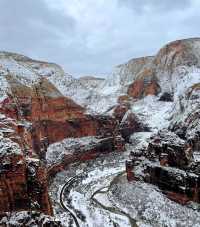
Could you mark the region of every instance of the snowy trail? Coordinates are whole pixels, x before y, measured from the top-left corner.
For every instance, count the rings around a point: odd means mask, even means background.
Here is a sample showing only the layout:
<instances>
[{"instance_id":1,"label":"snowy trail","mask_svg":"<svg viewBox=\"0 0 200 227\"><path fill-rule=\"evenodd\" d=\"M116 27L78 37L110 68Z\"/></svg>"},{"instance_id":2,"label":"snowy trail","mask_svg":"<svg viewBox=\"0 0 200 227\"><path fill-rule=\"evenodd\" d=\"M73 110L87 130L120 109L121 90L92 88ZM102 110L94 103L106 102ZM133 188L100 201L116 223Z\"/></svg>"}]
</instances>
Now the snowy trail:
<instances>
[{"instance_id":1,"label":"snowy trail","mask_svg":"<svg viewBox=\"0 0 200 227\"><path fill-rule=\"evenodd\" d=\"M101 209L108 210L110 212L127 217L128 221L129 219L130 225L132 227L138 227L137 222L137 221L130 217L130 215L123 211L119 208L115 206L106 206L97 199L95 197L96 195L103 194L107 194L109 191L111 186L117 182L119 177L120 177L125 174L124 170L123 172L118 174L118 175L114 177L112 181L110 182L109 186L105 188L105 187L102 188L94 192L91 198L95 203L101 207L103 208ZM107 190L104 190L105 189Z\"/></svg>"},{"instance_id":2,"label":"snowy trail","mask_svg":"<svg viewBox=\"0 0 200 227\"><path fill-rule=\"evenodd\" d=\"M90 172L91 174L96 169L92 169L86 173L82 173L74 176L67 181L62 188L60 195L60 203L63 209L67 211L73 219L77 227L84 226L86 225L83 222L81 225L82 220L77 216L76 211L74 211L70 204L69 205L67 201L65 201L65 190L69 192L69 195L72 190L76 191L76 186L73 186L73 184L81 184L83 179L87 182L87 176L90 176ZM122 218L128 219L128 222L130 222L130 226L134 227L138 225L136 225L131 224L134 222L126 213L115 207L108 207L100 202L94 198L95 194L97 194L101 188L93 192L93 191L89 194L92 194L85 199L93 201L95 206L105 210L109 212L109 213L113 213L118 215L121 216L125 216ZM121 174L125 172L123 170L121 173L121 167L120 169L116 171L116 173L109 174L106 170L105 173L102 170L102 174L100 177L104 176L105 178L109 177L109 184L106 186L110 187L110 185L114 182L117 177L122 175ZM92 181L87 183L87 186L91 187L96 184L96 179L98 178L96 178ZM87 224L87 217L85 221ZM106 164L105 168L108 167ZM80 211L82 214L81 210Z\"/></svg>"},{"instance_id":3,"label":"snowy trail","mask_svg":"<svg viewBox=\"0 0 200 227\"><path fill-rule=\"evenodd\" d=\"M66 188L68 188L73 181L76 180L77 176L75 176L73 177L66 182L62 189L60 193L60 203L62 208L67 212L68 212L73 219L77 227L80 227L78 220L76 216L73 211L74 210L71 210L68 206L67 207L63 201L63 194Z\"/></svg>"},{"instance_id":4,"label":"snowy trail","mask_svg":"<svg viewBox=\"0 0 200 227\"><path fill-rule=\"evenodd\" d=\"M106 164L104 161L100 160L95 163L89 163L83 172L81 167L77 166L74 169L71 173L67 172L62 175L62 186L58 192L60 203L62 210L66 210L62 213L62 217L66 215L70 217L71 221L71 226L90 227L98 227L102 226L109 227L117 226L122 227L134 227L138 225L133 225L134 221L130 220L130 219L126 213L121 212L120 208L114 207L109 210L106 201L102 201L98 199L98 202L95 201L94 195L98 193L98 191L105 187L109 188L112 183L116 181L114 180L125 171L125 160L126 154L120 154L113 160L113 155L110 156L110 161L106 160ZM99 203L105 206L106 210L102 205L101 207Z\"/></svg>"}]
</instances>

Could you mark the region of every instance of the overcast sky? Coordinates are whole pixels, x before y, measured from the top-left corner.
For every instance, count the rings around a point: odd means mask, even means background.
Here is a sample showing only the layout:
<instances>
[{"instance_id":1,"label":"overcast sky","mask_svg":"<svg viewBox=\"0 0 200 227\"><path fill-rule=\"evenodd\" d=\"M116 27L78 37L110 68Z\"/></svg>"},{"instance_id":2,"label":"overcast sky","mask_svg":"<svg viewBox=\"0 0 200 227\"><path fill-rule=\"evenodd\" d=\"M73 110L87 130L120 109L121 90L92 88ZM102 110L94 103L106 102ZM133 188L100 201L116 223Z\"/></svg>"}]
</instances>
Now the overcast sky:
<instances>
[{"instance_id":1,"label":"overcast sky","mask_svg":"<svg viewBox=\"0 0 200 227\"><path fill-rule=\"evenodd\" d=\"M36 59L44 60L57 63L64 67L65 71L77 76L84 75L98 75L108 74L115 65L125 62L132 58L148 55L153 55L165 44L170 41L183 38L194 37L200 36L200 0L0 0L0 50L10 51L20 53Z\"/></svg>"}]
</instances>

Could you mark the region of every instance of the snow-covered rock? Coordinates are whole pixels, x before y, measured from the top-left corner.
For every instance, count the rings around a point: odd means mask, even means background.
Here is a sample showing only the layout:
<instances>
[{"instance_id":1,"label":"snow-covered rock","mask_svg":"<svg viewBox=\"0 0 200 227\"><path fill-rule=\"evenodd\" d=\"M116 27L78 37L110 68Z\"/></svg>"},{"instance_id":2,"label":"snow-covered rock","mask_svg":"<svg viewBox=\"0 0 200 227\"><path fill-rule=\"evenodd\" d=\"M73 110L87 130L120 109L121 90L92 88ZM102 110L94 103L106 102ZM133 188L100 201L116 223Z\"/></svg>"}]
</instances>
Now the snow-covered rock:
<instances>
[{"instance_id":1,"label":"snow-covered rock","mask_svg":"<svg viewBox=\"0 0 200 227\"><path fill-rule=\"evenodd\" d=\"M0 134L0 158L3 159L1 158L11 155L9 156L14 155L21 155L23 154L19 145L11 140L12 139L7 138L6 139L1 131Z\"/></svg>"},{"instance_id":2,"label":"snow-covered rock","mask_svg":"<svg viewBox=\"0 0 200 227\"><path fill-rule=\"evenodd\" d=\"M16 212L10 213L12 214L7 213L1 218L0 223L3 226L10 226L15 227L13 226L21 227L28 226L32 227L41 226L47 226L62 227L62 226L59 220L57 220L54 218L50 216L46 215L42 213L36 212L22 211L20 212Z\"/></svg>"}]
</instances>

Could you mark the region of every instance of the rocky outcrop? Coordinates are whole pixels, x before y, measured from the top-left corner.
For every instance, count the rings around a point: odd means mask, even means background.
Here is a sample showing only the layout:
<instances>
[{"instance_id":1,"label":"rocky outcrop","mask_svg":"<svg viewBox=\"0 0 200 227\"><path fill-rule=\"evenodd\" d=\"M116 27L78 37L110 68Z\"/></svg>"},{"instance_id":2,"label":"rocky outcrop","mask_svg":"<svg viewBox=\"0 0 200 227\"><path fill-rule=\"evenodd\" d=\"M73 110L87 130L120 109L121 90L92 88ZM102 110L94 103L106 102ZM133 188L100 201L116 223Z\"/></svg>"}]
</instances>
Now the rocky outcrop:
<instances>
[{"instance_id":1,"label":"rocky outcrop","mask_svg":"<svg viewBox=\"0 0 200 227\"><path fill-rule=\"evenodd\" d=\"M29 203L30 203L26 189L27 188L26 179L26 165L22 155L14 155L15 154L8 156L8 154L5 158L1 158L1 164L0 185L1 192L0 205L0 212L5 212L19 210L24 208L28 208Z\"/></svg>"},{"instance_id":2,"label":"rocky outcrop","mask_svg":"<svg viewBox=\"0 0 200 227\"><path fill-rule=\"evenodd\" d=\"M33 212L27 211L23 211L21 212L14 212L10 214L11 213L6 213L1 215L0 225L3 227L8 227L6 226L12 227L16 227L33 226L52 227L62 227L61 222L52 217L47 215L41 214L42 213L31 211Z\"/></svg>"},{"instance_id":3,"label":"rocky outcrop","mask_svg":"<svg viewBox=\"0 0 200 227\"><path fill-rule=\"evenodd\" d=\"M146 56L148 57L135 58L128 61L127 63L119 65L115 68L115 70L114 74L118 74L120 77L120 84L123 84L121 85L126 86L135 80L136 76L137 75L144 70L145 70L146 67L150 66L154 58L153 56Z\"/></svg>"},{"instance_id":4,"label":"rocky outcrop","mask_svg":"<svg viewBox=\"0 0 200 227\"><path fill-rule=\"evenodd\" d=\"M45 167L41 165L40 161L36 159L32 159L25 157L19 145L13 142L9 139L2 136L1 135L0 160L0 213L7 212L19 211L24 210L37 210L46 214L52 215L51 203L48 196L47 177Z\"/></svg>"},{"instance_id":5,"label":"rocky outcrop","mask_svg":"<svg viewBox=\"0 0 200 227\"><path fill-rule=\"evenodd\" d=\"M130 157L132 158L126 163L126 167L127 177L128 181L139 180L143 180L146 182L156 185L171 199L182 204L185 204L190 201L200 202L200 193L199 189L200 179L200 173L197 167L199 162L194 159L194 151L191 144L177 136L176 134L167 130L162 130L157 133L150 138L149 144L146 150L136 153L132 152Z\"/></svg>"},{"instance_id":6,"label":"rocky outcrop","mask_svg":"<svg viewBox=\"0 0 200 227\"><path fill-rule=\"evenodd\" d=\"M200 84L196 83L187 89L183 96L182 95L176 104L176 111L173 116L172 124L170 125L170 129L178 135L185 140L191 145L193 150L197 151L200 150L200 139L199 141L200 125L199 121L200 115L200 106L199 102L200 96ZM183 116L179 119L178 117L179 115Z\"/></svg>"},{"instance_id":7,"label":"rocky outcrop","mask_svg":"<svg viewBox=\"0 0 200 227\"><path fill-rule=\"evenodd\" d=\"M33 210L44 213L49 215L53 214L51 203L48 193L48 187L46 167L41 163L36 154L31 151L30 141L31 141L30 133L27 132L27 127L30 123L26 122L22 122L12 119L8 118L4 115L1 114L0 121L0 191L0 213L9 212L22 211L26 210L33 211Z\"/></svg>"},{"instance_id":8,"label":"rocky outcrop","mask_svg":"<svg viewBox=\"0 0 200 227\"><path fill-rule=\"evenodd\" d=\"M125 149L125 145L124 140L119 136L114 137L108 137L104 138L94 137L83 137L79 139L78 138L74 139L65 139L60 143L52 144L48 149L46 156L47 162L49 166L48 173L49 178L52 178L56 173L69 167L70 164L78 162L82 162L94 159L100 156L106 156L106 154L113 152L123 152Z\"/></svg>"},{"instance_id":9,"label":"rocky outcrop","mask_svg":"<svg viewBox=\"0 0 200 227\"><path fill-rule=\"evenodd\" d=\"M127 111L122 120L119 127L119 130L122 136L125 140L127 142L129 142L130 136L135 132L148 131L148 127L144 126L139 120L135 114L129 111Z\"/></svg>"},{"instance_id":10,"label":"rocky outcrop","mask_svg":"<svg viewBox=\"0 0 200 227\"><path fill-rule=\"evenodd\" d=\"M166 45L159 51L154 60L154 64L155 64L157 68L156 69L157 72L162 72L166 71L172 74L175 69L179 66L200 66L199 63L199 56L198 52L200 47L199 46L200 39L198 38L190 38L192 39L187 39L174 41Z\"/></svg>"},{"instance_id":11,"label":"rocky outcrop","mask_svg":"<svg viewBox=\"0 0 200 227\"><path fill-rule=\"evenodd\" d=\"M156 96L157 94L160 105L167 106L171 115L166 114L165 117L158 115L158 118L162 118L163 120L167 117L166 125L161 126L167 129L159 131L152 136L148 142L148 147L138 152L131 151L130 159L126 164L127 177L129 181L136 180L142 180L156 185L171 199L177 202L185 204L190 200L200 203L199 190L199 153L200 149L199 144L200 127L199 122L199 102L200 98L199 91L200 55L199 57L200 42L199 38L176 41L168 44L159 51L150 64L137 75L135 81L129 86L128 95L139 100L148 94ZM138 107L142 109L142 101L137 101ZM152 105L150 111L157 107ZM156 131L159 126L157 125Z\"/></svg>"},{"instance_id":12,"label":"rocky outcrop","mask_svg":"<svg viewBox=\"0 0 200 227\"><path fill-rule=\"evenodd\" d=\"M27 185L27 190L29 197L30 202L31 200L31 207L28 209L34 210L38 210L50 215L53 215L53 211L48 193L48 186L47 171L45 166L41 165L41 163L34 160L28 160L27 167L27 181L26 179Z\"/></svg>"},{"instance_id":13,"label":"rocky outcrop","mask_svg":"<svg viewBox=\"0 0 200 227\"><path fill-rule=\"evenodd\" d=\"M156 185L171 199L182 204L185 204L190 201L198 202L199 204L200 200L200 180L199 176L194 174L190 174L189 172L182 171L178 169L160 166L152 165L147 165L145 172L146 172L145 179L148 182Z\"/></svg>"},{"instance_id":14,"label":"rocky outcrop","mask_svg":"<svg viewBox=\"0 0 200 227\"><path fill-rule=\"evenodd\" d=\"M104 78L100 78L92 76L82 76L84 77L80 77L79 80L81 84L85 87L90 90L94 89L100 86L105 80Z\"/></svg>"},{"instance_id":15,"label":"rocky outcrop","mask_svg":"<svg viewBox=\"0 0 200 227\"><path fill-rule=\"evenodd\" d=\"M127 181L141 180L148 183L153 184L159 187L162 192L170 199L183 205L186 205L189 201L193 201L199 203L200 201L200 182L199 173L195 174L192 170L192 168L186 170L182 170L178 168L170 167L166 164L169 164L163 158L160 164L153 162L142 162L142 158L137 162L135 156L134 158L126 162Z\"/></svg>"},{"instance_id":16,"label":"rocky outcrop","mask_svg":"<svg viewBox=\"0 0 200 227\"><path fill-rule=\"evenodd\" d=\"M5 113L10 117L20 120L24 119L28 120L32 122L40 120L45 120L64 121L68 119L82 117L84 109L80 106L76 104L70 99L62 95L48 80L44 78L39 81L31 87L26 86L15 80L11 76L7 76L7 80L10 85L11 92L8 97L2 101L1 106L1 112Z\"/></svg>"},{"instance_id":17,"label":"rocky outcrop","mask_svg":"<svg viewBox=\"0 0 200 227\"><path fill-rule=\"evenodd\" d=\"M85 115L84 117L80 118L75 118L68 120L64 121L54 121L50 120L42 121L38 121L34 122L33 127L33 129L35 136L39 136L40 139L45 138L47 139L49 144L57 142L62 140L65 138L73 137L94 136L108 136L112 135L115 131L117 126L117 123L115 119L111 117L103 116L95 116Z\"/></svg>"},{"instance_id":18,"label":"rocky outcrop","mask_svg":"<svg viewBox=\"0 0 200 227\"><path fill-rule=\"evenodd\" d=\"M127 92L129 96L135 99L140 99L148 95L158 95L158 94L161 90L157 79L152 69L146 69L140 73L137 77L137 78L129 87Z\"/></svg>"},{"instance_id":19,"label":"rocky outcrop","mask_svg":"<svg viewBox=\"0 0 200 227\"><path fill-rule=\"evenodd\" d=\"M3 133L4 141L2 141L3 145L7 146L6 138L11 139L16 146L19 146L20 154L15 154L9 155L9 149L7 149L1 160L0 186L2 191L1 195L0 212L10 212L26 210L34 210L42 212L49 215L53 215L51 204L48 195L48 187L46 161L46 152L49 145L70 137L79 138L85 136L99 136L102 138L100 142L93 146L84 150L83 148L77 148L74 154L65 156L60 166L65 169L69 163L93 159L103 154L114 151L124 151L124 140L119 136L119 130L117 130L117 122L115 118L107 116L86 115L84 108L77 104L71 99L63 95L52 83L47 74L43 77L42 72L38 73L39 70L45 69L50 65L40 62L35 62L23 56L13 55L13 61L10 60L14 67L9 70L4 71L2 75L7 81L6 93L4 92L4 98L1 99L0 108L1 117L0 122L0 129ZM20 72L20 67L27 70L27 63L31 69L27 74L22 74L25 72ZM55 173L55 164L51 172ZM16 62L19 64L13 71Z\"/></svg>"},{"instance_id":20,"label":"rocky outcrop","mask_svg":"<svg viewBox=\"0 0 200 227\"><path fill-rule=\"evenodd\" d=\"M165 93L162 93L159 99L159 101L169 102L173 102L173 95L167 92L163 92Z\"/></svg>"},{"instance_id":21,"label":"rocky outcrop","mask_svg":"<svg viewBox=\"0 0 200 227\"><path fill-rule=\"evenodd\" d=\"M147 155L149 159L154 160L158 159L162 165L170 166L175 167L182 169L186 168L191 162L193 159L193 151L190 145L185 142L185 141L181 139L175 134L166 130L161 130L163 131L159 131L156 135L151 138L147 151Z\"/></svg>"},{"instance_id":22,"label":"rocky outcrop","mask_svg":"<svg viewBox=\"0 0 200 227\"><path fill-rule=\"evenodd\" d=\"M167 93L171 96L173 95L173 91L176 85L176 79L177 81L176 75L181 74L181 70L185 69L187 72L187 68L196 67L198 68L200 65L200 58L198 53L200 48L200 38L195 38L193 39L180 40L169 43L165 46L159 51L150 64L146 65L137 75L136 73L135 79L128 88L128 95L134 98L139 99L143 98L144 96L151 95L158 95L160 92Z\"/></svg>"},{"instance_id":23,"label":"rocky outcrop","mask_svg":"<svg viewBox=\"0 0 200 227\"><path fill-rule=\"evenodd\" d=\"M132 104L132 98L127 95L123 95L118 98L118 103L114 109L112 115L117 119L119 126L118 125L119 131L120 133L127 143L128 141L129 143L130 136L135 132L145 131L149 131L148 127L145 126L131 110Z\"/></svg>"},{"instance_id":24,"label":"rocky outcrop","mask_svg":"<svg viewBox=\"0 0 200 227\"><path fill-rule=\"evenodd\" d=\"M89 136L98 136L105 139L111 137L115 140L120 133L117 126L117 122L114 118L107 116L94 116L86 115L82 118L76 118L69 120L63 121L40 121L34 122L29 130L31 135L31 146L33 151L39 156L41 160L45 161L45 156L47 149L49 145L54 143L59 142L66 138L79 138ZM75 157L76 160L79 157Z\"/></svg>"}]
</instances>

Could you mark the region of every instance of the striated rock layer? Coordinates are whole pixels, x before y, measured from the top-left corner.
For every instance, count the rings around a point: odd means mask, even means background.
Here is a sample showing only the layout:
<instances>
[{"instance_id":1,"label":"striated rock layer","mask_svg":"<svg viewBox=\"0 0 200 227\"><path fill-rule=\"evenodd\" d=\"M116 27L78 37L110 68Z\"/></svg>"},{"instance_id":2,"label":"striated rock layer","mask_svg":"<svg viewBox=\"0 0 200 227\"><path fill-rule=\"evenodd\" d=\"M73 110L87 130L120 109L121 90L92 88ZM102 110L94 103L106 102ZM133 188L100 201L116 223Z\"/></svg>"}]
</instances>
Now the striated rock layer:
<instances>
[{"instance_id":1,"label":"striated rock layer","mask_svg":"<svg viewBox=\"0 0 200 227\"><path fill-rule=\"evenodd\" d=\"M7 212L26 210L37 210L49 215L52 215L53 213L50 200L48 194L48 186L46 168L42 165L38 159L32 159L27 157L23 154L22 150L19 145L6 138L5 139L2 134L1 139L1 147L1 151L0 162L0 187L1 191L0 196L0 213Z\"/></svg>"},{"instance_id":2,"label":"striated rock layer","mask_svg":"<svg viewBox=\"0 0 200 227\"><path fill-rule=\"evenodd\" d=\"M49 78L49 74L63 74L62 70L56 65L34 61L23 56L6 53L1 53L0 57L1 75L0 79L4 84L1 88L2 96L0 103L0 112L1 116L0 123L0 133L2 133L1 161L0 184L1 193L0 196L0 213L28 210L33 210L42 212L49 215L53 215L51 204L48 194L48 176L52 175L51 172L57 172L54 167L47 175L46 156L46 152L49 145L70 137L97 136L102 137L102 141L89 149L83 150L78 150L70 156L66 156L62 162L57 164L65 168L70 163L92 159L104 153L120 150L124 151L124 142L119 135L120 133L117 122L114 117L91 115L85 114L85 108L75 103L72 99L65 96L55 87ZM16 154L16 146L19 152Z\"/></svg>"},{"instance_id":3,"label":"striated rock layer","mask_svg":"<svg viewBox=\"0 0 200 227\"><path fill-rule=\"evenodd\" d=\"M145 181L156 185L171 199L180 203L185 204L189 201L200 202L199 179L200 179L199 164L199 137L199 123L200 97L199 93L200 71L200 57L199 53L200 47L200 38L193 38L195 39L179 40L168 44L161 49L148 66L137 75L135 81L128 87L128 95L135 99L142 99L135 102L131 108L138 118L156 126L152 129L155 133L148 141L148 146L143 149L136 149L131 152L130 160L126 164L127 178L131 181L141 179ZM160 103L165 111L160 111L155 102ZM143 98L147 95L154 95L152 101L149 97ZM147 109L140 114L137 110L138 106L140 110ZM155 121L151 111L156 116ZM141 115L146 114L145 118ZM150 105L147 101L152 102ZM149 107L144 106L149 104Z\"/></svg>"}]
</instances>

